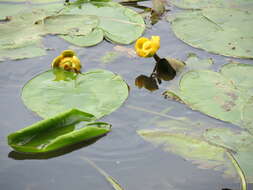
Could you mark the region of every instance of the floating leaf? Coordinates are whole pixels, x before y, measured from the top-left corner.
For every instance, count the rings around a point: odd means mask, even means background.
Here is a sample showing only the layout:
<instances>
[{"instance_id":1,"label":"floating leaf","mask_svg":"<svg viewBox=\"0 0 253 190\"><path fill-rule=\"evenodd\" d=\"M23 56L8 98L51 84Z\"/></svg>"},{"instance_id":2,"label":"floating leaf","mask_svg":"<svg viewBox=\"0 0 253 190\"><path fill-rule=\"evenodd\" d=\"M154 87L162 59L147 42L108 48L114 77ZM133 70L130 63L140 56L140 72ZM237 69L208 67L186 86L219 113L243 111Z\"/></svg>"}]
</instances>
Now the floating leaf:
<instances>
[{"instance_id":1,"label":"floating leaf","mask_svg":"<svg viewBox=\"0 0 253 190\"><path fill-rule=\"evenodd\" d=\"M95 29L85 36L81 36L67 35L61 35L60 37L69 42L78 46L86 47L87 46L92 46L97 44L103 41L104 35L104 33L102 29L97 28Z\"/></svg>"},{"instance_id":2,"label":"floating leaf","mask_svg":"<svg viewBox=\"0 0 253 190\"><path fill-rule=\"evenodd\" d=\"M246 176L247 181L252 183L253 181L253 164L251 161L253 157L253 136L247 132L245 131L232 131L231 129L225 128L213 128L215 129L210 129L206 131L204 135L206 139L210 142L219 146L225 147L233 151L230 151L235 153L233 155L236 160L244 172Z\"/></svg>"},{"instance_id":3,"label":"floating leaf","mask_svg":"<svg viewBox=\"0 0 253 190\"><path fill-rule=\"evenodd\" d=\"M241 108L245 103L245 99L241 95L241 93L231 81L219 73L207 70L201 70L199 71L191 71L185 74L182 78L180 82L180 98L189 106L194 110L198 110L206 114L221 120L230 122L241 126Z\"/></svg>"},{"instance_id":4,"label":"floating leaf","mask_svg":"<svg viewBox=\"0 0 253 190\"><path fill-rule=\"evenodd\" d=\"M79 123L82 121L90 122L95 119L93 115L74 109L65 112L48 119L39 122L13 133L8 136L8 144L17 151L24 152L40 153L54 150L73 144L103 135L110 131L110 125L106 123L101 122L87 123Z\"/></svg>"},{"instance_id":5,"label":"floating leaf","mask_svg":"<svg viewBox=\"0 0 253 190\"><path fill-rule=\"evenodd\" d=\"M224 121L230 122L239 126L247 128L252 128L252 123L249 121L251 117L250 112L246 110L250 108L247 103L253 94L253 86L250 82L253 75L250 74L253 72L253 66L251 65L235 63L229 63L231 64L226 64L221 68L220 72L216 72L208 70L193 70L186 73L182 76L179 85L179 89L172 88L172 90L168 90L163 94L167 94L170 98L172 94L177 97L178 100L182 101L194 110L198 110L208 115ZM244 73L243 76L238 75L238 73ZM248 122L248 124L243 124L243 122ZM243 111L245 114L243 117Z\"/></svg>"},{"instance_id":6,"label":"floating leaf","mask_svg":"<svg viewBox=\"0 0 253 190\"><path fill-rule=\"evenodd\" d=\"M7 4L0 3L0 11L1 9L0 16L0 20L4 20L7 16L8 17L15 15L20 12L26 9L27 7L27 5L23 4L9 4L5 3ZM0 1L1 3L1 0Z\"/></svg>"},{"instance_id":7,"label":"floating leaf","mask_svg":"<svg viewBox=\"0 0 253 190\"><path fill-rule=\"evenodd\" d=\"M195 70L208 69L212 66L213 62L212 59L208 58L209 59L199 59L197 55L193 53L189 53L186 61L183 61L185 62L172 58L167 58L167 59L171 65L177 72L177 74L174 79L169 82L168 85L169 90L163 93L165 94L167 98L172 97L173 99L173 97L179 100L179 95L177 95L177 94L179 90L179 83L182 76L187 72L191 70Z\"/></svg>"},{"instance_id":8,"label":"floating leaf","mask_svg":"<svg viewBox=\"0 0 253 190\"><path fill-rule=\"evenodd\" d=\"M55 2L65 2L62 0L0 0L0 2L20 2L35 3L40 3Z\"/></svg>"},{"instance_id":9,"label":"floating leaf","mask_svg":"<svg viewBox=\"0 0 253 190\"><path fill-rule=\"evenodd\" d=\"M170 2L176 6L180 8L187 9L201 9L205 8L218 7L224 8L226 7L228 8L247 9L245 10L253 8L253 2L249 0L171 0Z\"/></svg>"},{"instance_id":10,"label":"floating leaf","mask_svg":"<svg viewBox=\"0 0 253 190\"><path fill-rule=\"evenodd\" d=\"M249 95L250 97L253 93L253 85L251 81L253 80L253 66L249 64L245 64L237 63L232 62L231 64L225 64L225 65L221 67L221 71L220 71L222 75L230 79L232 82L234 84L244 93Z\"/></svg>"},{"instance_id":11,"label":"floating leaf","mask_svg":"<svg viewBox=\"0 0 253 190\"><path fill-rule=\"evenodd\" d=\"M223 148L212 145L202 139L179 133L175 133L165 130L161 130L155 129L157 130L139 130L138 133L141 137L150 142L156 145L160 145L165 150L181 156L186 159L198 164L200 168L218 168L223 166L227 166L230 171L230 166L226 162L225 155L225 151Z\"/></svg>"},{"instance_id":12,"label":"floating leaf","mask_svg":"<svg viewBox=\"0 0 253 190\"><path fill-rule=\"evenodd\" d=\"M9 59L17 59L37 56L45 54L45 51L37 51L38 54L28 53L24 56L21 56L28 43L36 42L37 46L42 47L41 42L41 37L50 34L60 35L61 37L69 42L79 46L90 46L95 45L103 40L104 37L110 41L122 44L127 44L131 43L141 36L145 28L144 22L141 16L130 9L126 8L115 2L94 2L90 3L84 3L81 8L73 7L64 8L63 3L53 4L32 4L27 11L19 12L18 10L10 13L10 14L14 14L8 22L0 22L1 28L0 33L1 37L0 44L0 60ZM15 53L11 55L6 54L6 51L12 51L12 48L17 53L17 57ZM1 18L6 14L1 12L0 16ZM23 3L20 9L23 9Z\"/></svg>"},{"instance_id":13,"label":"floating leaf","mask_svg":"<svg viewBox=\"0 0 253 190\"><path fill-rule=\"evenodd\" d=\"M223 55L228 56L243 58L253 58L253 39L253 35L251 31L253 23L253 16L252 12L247 11L243 11L235 9L217 8L208 8L203 10L195 11L186 11L176 14L172 17L168 17L171 23L173 31L178 38L190 45L194 47L206 50L206 51Z\"/></svg>"},{"instance_id":14,"label":"floating leaf","mask_svg":"<svg viewBox=\"0 0 253 190\"><path fill-rule=\"evenodd\" d=\"M99 118L112 112L121 106L128 96L128 86L120 76L105 70L92 70L85 73L79 74L76 80L71 80L71 76L66 80L57 80L53 70L50 70L37 76L28 82L24 87L22 93L22 99L25 105L42 117L45 118L51 117L61 112L72 108L76 108L80 110L94 115Z\"/></svg>"},{"instance_id":15,"label":"floating leaf","mask_svg":"<svg viewBox=\"0 0 253 190\"><path fill-rule=\"evenodd\" d=\"M253 133L253 119L252 115L253 111L253 97L251 97L244 107L243 110L243 114L242 116L243 120L244 124L243 122L244 127L248 129L251 133L252 135Z\"/></svg>"},{"instance_id":16,"label":"floating leaf","mask_svg":"<svg viewBox=\"0 0 253 190\"><path fill-rule=\"evenodd\" d=\"M81 8L68 9L63 13L70 14L77 14L89 16L92 16L92 19L97 21L97 26L93 29L97 28L103 30L103 36L110 41L122 44L129 44L135 41L139 37L141 36L145 28L144 22L141 16L137 13L117 3L113 2L101 2L97 4L87 3L82 4ZM68 41L75 44L75 39L72 35L73 41L69 37ZM99 33L98 37L100 40L101 36ZM94 36L93 40L97 40ZM81 45L79 42L77 45Z\"/></svg>"},{"instance_id":17,"label":"floating leaf","mask_svg":"<svg viewBox=\"0 0 253 190\"><path fill-rule=\"evenodd\" d=\"M30 58L38 56L46 55L46 51L43 46L38 39L34 41L32 41L22 44L22 46L18 48L7 48L1 49L1 46L0 49L0 61L4 61L6 59L14 59L18 60L19 59Z\"/></svg>"}]
</instances>

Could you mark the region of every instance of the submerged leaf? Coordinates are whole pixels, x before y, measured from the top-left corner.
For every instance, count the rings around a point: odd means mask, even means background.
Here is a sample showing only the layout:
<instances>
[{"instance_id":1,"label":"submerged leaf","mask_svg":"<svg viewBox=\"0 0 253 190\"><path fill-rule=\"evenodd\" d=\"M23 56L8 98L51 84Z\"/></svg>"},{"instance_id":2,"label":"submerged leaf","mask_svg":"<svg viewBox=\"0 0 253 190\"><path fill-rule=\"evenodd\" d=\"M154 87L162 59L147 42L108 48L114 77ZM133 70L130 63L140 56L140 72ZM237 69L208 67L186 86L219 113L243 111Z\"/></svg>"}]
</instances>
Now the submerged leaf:
<instances>
[{"instance_id":1,"label":"submerged leaf","mask_svg":"<svg viewBox=\"0 0 253 190\"><path fill-rule=\"evenodd\" d=\"M93 115L74 109L71 110L39 122L13 133L8 136L8 144L17 151L24 152L39 153L51 151L61 148L86 140L100 136L105 134L110 131L110 125L106 123L101 122L87 123L80 123L81 121L92 122L95 118Z\"/></svg>"},{"instance_id":2,"label":"submerged leaf","mask_svg":"<svg viewBox=\"0 0 253 190\"><path fill-rule=\"evenodd\" d=\"M223 55L228 56L243 58L253 58L253 40L252 28L253 22L253 16L252 12L246 11L242 11L237 9L215 8L208 8L203 10L195 11L185 11L174 15L173 18L168 17L172 25L172 29L177 37L188 44L194 47L206 50L206 51Z\"/></svg>"},{"instance_id":3,"label":"submerged leaf","mask_svg":"<svg viewBox=\"0 0 253 190\"><path fill-rule=\"evenodd\" d=\"M108 175L105 171L100 168L92 161L87 158L82 158L85 160L93 167L102 175L106 178L107 181L111 184L114 189L115 190L123 190L123 189L119 183L112 177Z\"/></svg>"},{"instance_id":4,"label":"submerged leaf","mask_svg":"<svg viewBox=\"0 0 253 190\"><path fill-rule=\"evenodd\" d=\"M219 147L211 145L202 139L179 133L175 133L165 130L161 130L155 129L157 130L139 130L138 133L141 137L150 142L156 145L160 145L166 151L172 152L179 155L188 160L190 160L199 165L200 168L214 168L221 167L226 165L226 160L224 156L225 150Z\"/></svg>"},{"instance_id":5,"label":"submerged leaf","mask_svg":"<svg viewBox=\"0 0 253 190\"><path fill-rule=\"evenodd\" d=\"M94 115L99 118L112 112L121 106L128 96L128 86L121 77L109 71L103 70L92 70L85 73L79 74L76 80L71 80L71 76L68 80L55 80L54 70L50 70L37 76L28 82L24 87L22 93L22 99L25 105L42 117L45 118L51 117L61 112L72 108L76 108L80 110Z\"/></svg>"}]
</instances>

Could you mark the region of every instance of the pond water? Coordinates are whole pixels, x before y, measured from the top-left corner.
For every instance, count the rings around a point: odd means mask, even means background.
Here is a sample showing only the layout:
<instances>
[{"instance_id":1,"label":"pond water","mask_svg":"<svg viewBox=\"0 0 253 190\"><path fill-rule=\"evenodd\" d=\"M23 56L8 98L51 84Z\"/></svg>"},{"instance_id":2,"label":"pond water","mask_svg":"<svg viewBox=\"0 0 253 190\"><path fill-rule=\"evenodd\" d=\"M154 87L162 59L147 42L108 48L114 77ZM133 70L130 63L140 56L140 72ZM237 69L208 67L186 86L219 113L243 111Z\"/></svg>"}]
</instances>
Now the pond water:
<instances>
[{"instance_id":1,"label":"pond water","mask_svg":"<svg viewBox=\"0 0 253 190\"><path fill-rule=\"evenodd\" d=\"M217 125L225 125L229 127L236 127L214 119L192 110L180 103L165 99L162 95L168 82L163 82L159 90L152 92L142 89L138 89L134 84L135 78L141 74L151 74L154 64L154 60L135 57L128 57L125 53L108 63L103 63L101 58L109 52L115 52L115 45L105 41L94 47L74 49L84 65L83 71L95 68L107 69L121 75L126 81L130 87L130 95L122 107L100 120L112 124L112 130L109 134L95 142L81 144L58 153L41 156L34 156L15 153L7 144L6 136L10 133L41 120L41 118L26 108L21 99L21 92L23 85L33 77L49 69L51 61L64 49L75 48L66 42L54 36L47 36L44 40L44 44L51 49L46 56L23 60L13 61L7 61L0 63L0 119L1 123L0 142L0 190L7 190L81 190L85 189L100 190L112 189L111 185L92 167L82 158L86 157L93 161L121 184L125 190L210 190L219 190L223 188L240 189L239 179L229 178L224 178L222 172L205 169L200 169L195 165L179 156L166 152L143 140L136 132L140 129L151 128L152 119L162 117L188 117L194 120L202 120ZM229 61L234 59L208 53L191 47L177 39L172 32L168 23L162 20L145 32L145 36L157 35L161 36L161 49L157 52L162 58L167 56L184 60L190 52L196 53L201 58L211 58L215 61L213 66L215 70ZM158 114L167 109L171 109L170 113ZM243 63L250 63L250 60L239 60ZM133 45L123 46L132 49Z\"/></svg>"}]
</instances>

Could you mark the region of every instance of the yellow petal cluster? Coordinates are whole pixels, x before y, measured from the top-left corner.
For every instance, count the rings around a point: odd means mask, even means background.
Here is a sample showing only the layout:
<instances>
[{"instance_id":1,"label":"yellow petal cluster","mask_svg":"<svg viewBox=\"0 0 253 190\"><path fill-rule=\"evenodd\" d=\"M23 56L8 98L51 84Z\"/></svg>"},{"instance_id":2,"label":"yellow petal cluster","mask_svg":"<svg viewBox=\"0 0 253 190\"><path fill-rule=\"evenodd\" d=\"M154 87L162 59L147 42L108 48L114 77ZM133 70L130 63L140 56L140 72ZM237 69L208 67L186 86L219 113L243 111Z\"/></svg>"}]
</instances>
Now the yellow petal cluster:
<instances>
[{"instance_id":1,"label":"yellow petal cluster","mask_svg":"<svg viewBox=\"0 0 253 190\"><path fill-rule=\"evenodd\" d=\"M80 73L81 68L81 64L80 61L76 55L74 51L70 50L64 50L61 54L54 59L51 64L53 68L60 68L68 71L72 71L78 73Z\"/></svg>"},{"instance_id":2,"label":"yellow petal cluster","mask_svg":"<svg viewBox=\"0 0 253 190\"><path fill-rule=\"evenodd\" d=\"M138 56L143 57L150 57L154 56L154 55L160 47L160 37L158 36L151 36L151 39L145 38L147 37L142 37L137 40L135 44L135 50Z\"/></svg>"}]
</instances>

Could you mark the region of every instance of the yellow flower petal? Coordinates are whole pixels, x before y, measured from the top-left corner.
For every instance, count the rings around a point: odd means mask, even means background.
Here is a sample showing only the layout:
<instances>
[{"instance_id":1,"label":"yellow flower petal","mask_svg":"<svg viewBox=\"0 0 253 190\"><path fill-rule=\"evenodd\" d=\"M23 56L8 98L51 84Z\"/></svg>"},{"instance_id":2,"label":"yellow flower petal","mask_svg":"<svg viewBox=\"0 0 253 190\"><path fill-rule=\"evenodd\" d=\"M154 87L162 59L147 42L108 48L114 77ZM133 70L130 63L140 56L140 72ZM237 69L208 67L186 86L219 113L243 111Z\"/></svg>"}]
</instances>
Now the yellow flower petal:
<instances>
[{"instance_id":1,"label":"yellow flower petal","mask_svg":"<svg viewBox=\"0 0 253 190\"><path fill-rule=\"evenodd\" d=\"M51 64L52 67L54 68L59 67L59 63L60 63L63 57L62 56L61 54L60 56L58 56L55 58L54 59Z\"/></svg>"},{"instance_id":2,"label":"yellow flower petal","mask_svg":"<svg viewBox=\"0 0 253 190\"><path fill-rule=\"evenodd\" d=\"M160 37L158 36L152 36L151 39L150 39L143 37L140 38L136 41L135 46L135 50L138 56L143 57L149 57L154 56L154 55L160 47Z\"/></svg>"},{"instance_id":3,"label":"yellow flower petal","mask_svg":"<svg viewBox=\"0 0 253 190\"><path fill-rule=\"evenodd\" d=\"M65 50L60 54L64 57L72 57L76 55L74 51L72 50Z\"/></svg>"},{"instance_id":4,"label":"yellow flower petal","mask_svg":"<svg viewBox=\"0 0 253 190\"><path fill-rule=\"evenodd\" d=\"M73 71L77 73L80 73L81 68L81 64L80 61L76 55L74 51L70 50L64 50L61 54L61 55L56 57L53 61L52 63L52 67L55 68L57 67L68 71Z\"/></svg>"}]
</instances>

